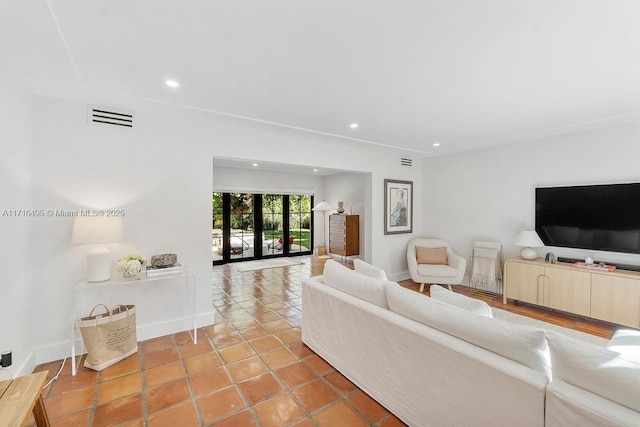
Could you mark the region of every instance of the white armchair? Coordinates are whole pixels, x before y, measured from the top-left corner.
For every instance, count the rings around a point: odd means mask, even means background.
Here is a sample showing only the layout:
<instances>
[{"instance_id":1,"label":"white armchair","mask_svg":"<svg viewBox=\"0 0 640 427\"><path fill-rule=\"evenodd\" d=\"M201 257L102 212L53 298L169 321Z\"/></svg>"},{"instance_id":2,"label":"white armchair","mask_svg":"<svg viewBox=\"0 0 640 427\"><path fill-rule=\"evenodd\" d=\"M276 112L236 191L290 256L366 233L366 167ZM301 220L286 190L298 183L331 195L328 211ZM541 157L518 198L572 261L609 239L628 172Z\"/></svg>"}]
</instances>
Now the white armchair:
<instances>
[{"instance_id":1,"label":"white armchair","mask_svg":"<svg viewBox=\"0 0 640 427\"><path fill-rule=\"evenodd\" d=\"M463 280L466 268L466 260L453 252L447 243L439 239L423 238L410 240L407 250L407 259L409 272L413 281L420 284L420 292L423 292L425 284L435 284L448 285L450 291L453 284L460 284ZM438 264L418 264L415 247L436 248L447 247L447 261L448 265Z\"/></svg>"}]
</instances>

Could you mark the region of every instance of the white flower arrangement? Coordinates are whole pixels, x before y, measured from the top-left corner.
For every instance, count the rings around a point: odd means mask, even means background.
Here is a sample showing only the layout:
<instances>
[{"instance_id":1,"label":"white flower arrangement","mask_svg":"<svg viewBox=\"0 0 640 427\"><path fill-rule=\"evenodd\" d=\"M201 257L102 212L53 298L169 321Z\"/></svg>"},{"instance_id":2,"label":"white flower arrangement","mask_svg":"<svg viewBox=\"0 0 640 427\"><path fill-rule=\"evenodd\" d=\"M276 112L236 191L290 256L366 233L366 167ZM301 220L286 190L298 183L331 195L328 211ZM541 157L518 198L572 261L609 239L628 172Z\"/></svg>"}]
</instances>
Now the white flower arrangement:
<instances>
[{"instance_id":1,"label":"white flower arrangement","mask_svg":"<svg viewBox=\"0 0 640 427\"><path fill-rule=\"evenodd\" d=\"M146 261L144 258L139 255L133 254L122 256L116 263L118 271L122 272L126 275L130 276L134 276L141 272L142 268Z\"/></svg>"}]
</instances>

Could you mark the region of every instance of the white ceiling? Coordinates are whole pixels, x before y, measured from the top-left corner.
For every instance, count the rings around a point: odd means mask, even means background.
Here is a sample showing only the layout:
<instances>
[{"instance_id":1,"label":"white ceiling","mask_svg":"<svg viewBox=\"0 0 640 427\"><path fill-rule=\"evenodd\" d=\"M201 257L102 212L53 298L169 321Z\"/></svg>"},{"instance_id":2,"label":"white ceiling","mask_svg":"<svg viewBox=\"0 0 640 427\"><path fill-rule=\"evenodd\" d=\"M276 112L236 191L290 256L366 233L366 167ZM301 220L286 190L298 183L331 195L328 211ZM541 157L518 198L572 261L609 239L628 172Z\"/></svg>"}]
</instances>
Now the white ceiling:
<instances>
[{"instance_id":1,"label":"white ceiling","mask_svg":"<svg viewBox=\"0 0 640 427\"><path fill-rule=\"evenodd\" d=\"M35 94L92 101L96 93L120 94L131 100L149 100L251 119L436 155L640 119L640 0L271 0L0 0L0 62ZM169 89L163 82L169 78L180 81L179 89ZM349 127L351 122L359 123L357 130Z\"/></svg>"}]
</instances>

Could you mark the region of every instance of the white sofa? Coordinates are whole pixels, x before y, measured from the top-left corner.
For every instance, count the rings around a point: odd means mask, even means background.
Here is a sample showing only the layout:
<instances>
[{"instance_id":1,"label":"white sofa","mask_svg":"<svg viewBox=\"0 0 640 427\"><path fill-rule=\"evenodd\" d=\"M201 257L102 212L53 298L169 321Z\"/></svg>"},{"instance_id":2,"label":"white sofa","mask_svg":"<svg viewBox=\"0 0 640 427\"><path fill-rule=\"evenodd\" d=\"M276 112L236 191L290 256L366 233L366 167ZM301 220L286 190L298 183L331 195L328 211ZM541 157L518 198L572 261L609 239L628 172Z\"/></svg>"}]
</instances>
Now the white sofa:
<instances>
[{"instance_id":1,"label":"white sofa","mask_svg":"<svg viewBox=\"0 0 640 427\"><path fill-rule=\"evenodd\" d=\"M531 326L515 325L478 315L405 289L395 283L362 275L332 261L328 261L323 275L304 280L302 297L303 309L302 341L360 388L410 426L538 426L549 425L640 425L640 413L611 399L611 395L603 397L558 378L550 385L550 365L545 331ZM582 405L589 416L582 416ZM582 424L583 420L590 420L592 424ZM600 418L594 414L608 414ZM576 406L575 399L583 402Z\"/></svg>"}]
</instances>

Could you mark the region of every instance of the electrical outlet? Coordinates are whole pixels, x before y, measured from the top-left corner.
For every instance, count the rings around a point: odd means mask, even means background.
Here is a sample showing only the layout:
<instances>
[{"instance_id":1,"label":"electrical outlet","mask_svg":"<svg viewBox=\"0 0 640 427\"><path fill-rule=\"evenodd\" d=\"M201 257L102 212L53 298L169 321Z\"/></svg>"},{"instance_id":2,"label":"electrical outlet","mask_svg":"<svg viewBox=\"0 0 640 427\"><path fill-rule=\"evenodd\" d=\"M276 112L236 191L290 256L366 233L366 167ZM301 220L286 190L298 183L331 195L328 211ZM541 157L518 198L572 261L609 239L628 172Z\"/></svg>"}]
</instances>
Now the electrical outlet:
<instances>
[{"instance_id":1,"label":"electrical outlet","mask_svg":"<svg viewBox=\"0 0 640 427\"><path fill-rule=\"evenodd\" d=\"M1 360L1 367L6 368L4 367L8 367L12 365L12 351L10 350L6 350L8 351L5 351L0 354Z\"/></svg>"}]
</instances>

